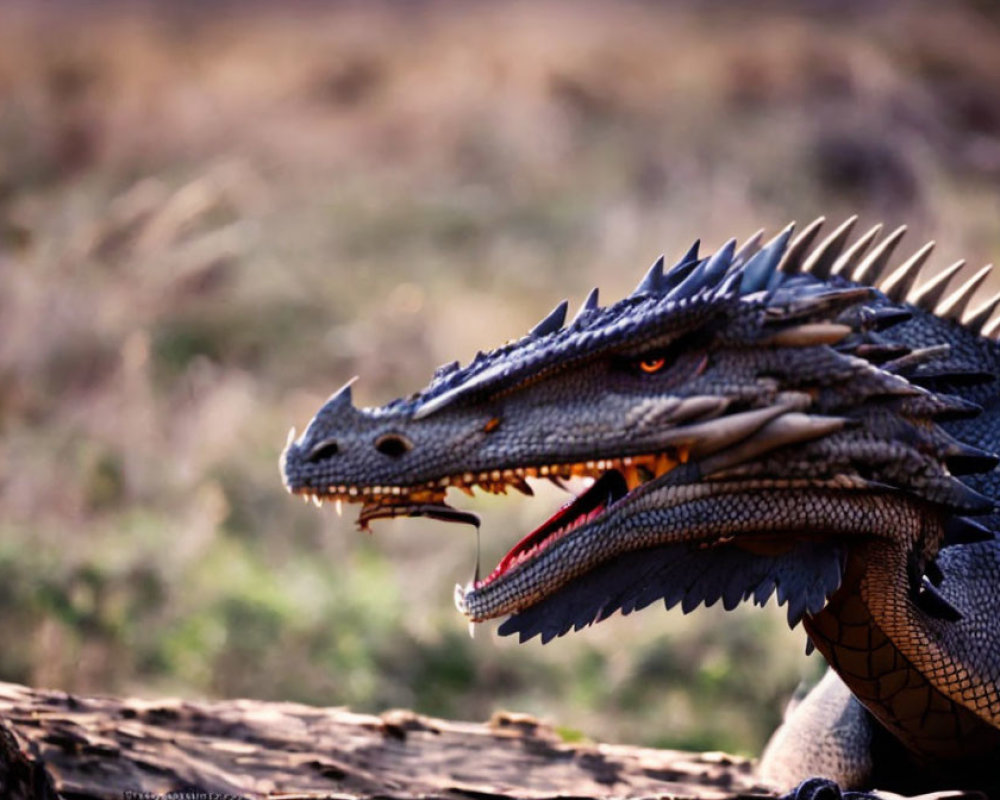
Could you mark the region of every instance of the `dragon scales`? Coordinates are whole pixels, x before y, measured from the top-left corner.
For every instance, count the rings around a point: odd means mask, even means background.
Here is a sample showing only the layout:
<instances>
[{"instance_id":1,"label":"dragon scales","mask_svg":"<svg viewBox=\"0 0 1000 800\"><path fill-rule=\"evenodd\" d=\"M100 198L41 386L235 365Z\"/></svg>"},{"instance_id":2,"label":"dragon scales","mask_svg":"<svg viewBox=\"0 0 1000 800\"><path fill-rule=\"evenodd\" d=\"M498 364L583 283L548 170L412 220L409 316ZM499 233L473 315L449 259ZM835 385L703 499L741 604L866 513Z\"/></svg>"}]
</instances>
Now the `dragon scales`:
<instances>
[{"instance_id":1,"label":"dragon scales","mask_svg":"<svg viewBox=\"0 0 1000 800\"><path fill-rule=\"evenodd\" d=\"M777 600L833 669L777 732L762 758L761 777L784 788L818 775L848 788L911 791L960 786L1000 793L994 761L1000 750L1000 518L993 508L1000 490L995 449L1000 438L1000 347L991 337L1000 325L990 320L1000 295L968 312L969 300L988 272L985 267L946 294L963 261L912 288L933 244L926 245L899 266L890 261L905 229L881 237L880 225L851 242L853 217L817 244L822 218L794 237L791 225L765 245L760 235L702 258L697 241L669 270L658 259L630 297L602 307L595 289L569 323L564 301L524 337L461 365L444 365L423 392L378 408L354 408L349 385L329 398L300 437L290 436L281 463L288 490L321 501L361 503L360 525L379 517L422 516L465 523L476 518L446 503L449 488L530 491L525 478L590 476L591 487L516 544L488 576L456 589L456 605L472 621L507 616L499 632L544 640L663 599L667 608Z\"/></svg>"}]
</instances>

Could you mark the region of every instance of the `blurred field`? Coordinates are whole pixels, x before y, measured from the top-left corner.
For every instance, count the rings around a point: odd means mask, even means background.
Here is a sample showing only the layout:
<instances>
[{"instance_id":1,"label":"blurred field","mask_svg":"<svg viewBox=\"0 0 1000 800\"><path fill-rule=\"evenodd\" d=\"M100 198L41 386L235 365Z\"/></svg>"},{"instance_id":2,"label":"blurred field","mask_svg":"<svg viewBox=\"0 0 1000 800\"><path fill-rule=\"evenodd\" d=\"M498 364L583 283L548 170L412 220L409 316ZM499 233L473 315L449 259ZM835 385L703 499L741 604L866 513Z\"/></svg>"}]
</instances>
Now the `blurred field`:
<instances>
[{"instance_id":1,"label":"blurred field","mask_svg":"<svg viewBox=\"0 0 1000 800\"><path fill-rule=\"evenodd\" d=\"M822 669L774 608L682 615L650 610L541 647L481 635L473 642L451 604L451 586L471 575L475 544L462 529L421 522L382 524L371 539L354 532L351 520L296 503L281 488L276 462L290 425L303 426L329 392L356 373L355 399L373 405L423 386L435 366L521 334L560 298L578 302L595 283L606 300L626 294L660 251L676 256L698 235L709 245L820 214L911 225L910 247L937 237L937 267L964 256L972 267L1000 256L1000 15L992 3L767 3L748 8L712 3L250 3L3 3L0 21L0 678L67 690L300 700L367 710L399 706L475 720L500 707L546 715L573 737L755 752L798 682ZM485 497L457 503L484 515L484 562L494 560L561 500L541 486L535 499Z\"/></svg>"}]
</instances>

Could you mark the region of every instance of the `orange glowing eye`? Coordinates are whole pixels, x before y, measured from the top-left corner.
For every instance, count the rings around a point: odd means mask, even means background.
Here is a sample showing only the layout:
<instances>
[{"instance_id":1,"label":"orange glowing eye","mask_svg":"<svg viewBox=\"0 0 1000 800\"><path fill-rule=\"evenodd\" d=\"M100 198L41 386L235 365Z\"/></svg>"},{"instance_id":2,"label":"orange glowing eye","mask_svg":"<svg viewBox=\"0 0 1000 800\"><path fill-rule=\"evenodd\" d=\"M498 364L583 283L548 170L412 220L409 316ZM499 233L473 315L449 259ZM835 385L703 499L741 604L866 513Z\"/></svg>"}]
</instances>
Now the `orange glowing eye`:
<instances>
[{"instance_id":1,"label":"orange glowing eye","mask_svg":"<svg viewBox=\"0 0 1000 800\"><path fill-rule=\"evenodd\" d=\"M654 358L645 358L639 361L638 364L641 371L647 374L652 374L661 370L665 364L665 358L661 357Z\"/></svg>"}]
</instances>

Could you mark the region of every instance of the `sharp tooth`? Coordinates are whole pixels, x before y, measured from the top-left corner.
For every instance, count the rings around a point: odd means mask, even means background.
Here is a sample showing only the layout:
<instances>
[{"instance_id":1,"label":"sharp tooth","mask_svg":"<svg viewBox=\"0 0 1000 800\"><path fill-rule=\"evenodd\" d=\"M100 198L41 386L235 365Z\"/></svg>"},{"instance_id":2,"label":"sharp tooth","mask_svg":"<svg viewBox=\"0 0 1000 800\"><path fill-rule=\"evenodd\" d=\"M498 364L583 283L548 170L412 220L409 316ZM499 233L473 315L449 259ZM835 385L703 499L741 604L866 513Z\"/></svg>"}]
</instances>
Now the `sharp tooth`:
<instances>
[{"instance_id":1,"label":"sharp tooth","mask_svg":"<svg viewBox=\"0 0 1000 800\"><path fill-rule=\"evenodd\" d=\"M358 495L358 491L356 487L350 487L348 490L348 494L353 497Z\"/></svg>"},{"instance_id":2,"label":"sharp tooth","mask_svg":"<svg viewBox=\"0 0 1000 800\"><path fill-rule=\"evenodd\" d=\"M475 497L473 490L468 486L464 484L460 484L456 486L456 487L466 494L471 497Z\"/></svg>"},{"instance_id":3,"label":"sharp tooth","mask_svg":"<svg viewBox=\"0 0 1000 800\"><path fill-rule=\"evenodd\" d=\"M475 639L475 629L476 623L473 621L469 621L468 625L468 629L469 635L471 639Z\"/></svg>"},{"instance_id":4,"label":"sharp tooth","mask_svg":"<svg viewBox=\"0 0 1000 800\"><path fill-rule=\"evenodd\" d=\"M570 492L570 490L562 480L559 476L551 475L547 477L551 483L564 491Z\"/></svg>"},{"instance_id":5,"label":"sharp tooth","mask_svg":"<svg viewBox=\"0 0 1000 800\"><path fill-rule=\"evenodd\" d=\"M317 507L322 507L322 501L319 495L312 495L312 500L313 504Z\"/></svg>"},{"instance_id":6,"label":"sharp tooth","mask_svg":"<svg viewBox=\"0 0 1000 800\"><path fill-rule=\"evenodd\" d=\"M391 486L391 492L393 495L397 495L397 496L401 494L401 488L397 486L393 486L392 488Z\"/></svg>"},{"instance_id":7,"label":"sharp tooth","mask_svg":"<svg viewBox=\"0 0 1000 800\"><path fill-rule=\"evenodd\" d=\"M502 477L500 470L493 470L489 476L491 480L496 481L500 481Z\"/></svg>"},{"instance_id":8,"label":"sharp tooth","mask_svg":"<svg viewBox=\"0 0 1000 800\"><path fill-rule=\"evenodd\" d=\"M519 478L511 482L511 486L523 494L530 496L533 496L533 491L530 486L523 478Z\"/></svg>"},{"instance_id":9,"label":"sharp tooth","mask_svg":"<svg viewBox=\"0 0 1000 800\"><path fill-rule=\"evenodd\" d=\"M286 448L292 444L295 439L296 435L296 430L295 426L292 426L289 431L287 436L286 443Z\"/></svg>"},{"instance_id":10,"label":"sharp tooth","mask_svg":"<svg viewBox=\"0 0 1000 800\"><path fill-rule=\"evenodd\" d=\"M638 487L642 482L641 477L640 479L638 468L632 466L628 466L623 471L623 475L627 486L630 491Z\"/></svg>"},{"instance_id":11,"label":"sharp tooth","mask_svg":"<svg viewBox=\"0 0 1000 800\"><path fill-rule=\"evenodd\" d=\"M466 472L462 477L463 482L466 484L473 484L476 480L474 475L470 472Z\"/></svg>"},{"instance_id":12,"label":"sharp tooth","mask_svg":"<svg viewBox=\"0 0 1000 800\"><path fill-rule=\"evenodd\" d=\"M662 453L657 456L654 471L656 477L660 477L668 472L676 465L675 461L665 454Z\"/></svg>"},{"instance_id":13,"label":"sharp tooth","mask_svg":"<svg viewBox=\"0 0 1000 800\"><path fill-rule=\"evenodd\" d=\"M343 517L343 502L339 497L335 502L335 506L336 512L339 517Z\"/></svg>"},{"instance_id":14,"label":"sharp tooth","mask_svg":"<svg viewBox=\"0 0 1000 800\"><path fill-rule=\"evenodd\" d=\"M443 487L447 487L451 483L451 479L448 477L446 477L441 479L438 483L439 486Z\"/></svg>"}]
</instances>

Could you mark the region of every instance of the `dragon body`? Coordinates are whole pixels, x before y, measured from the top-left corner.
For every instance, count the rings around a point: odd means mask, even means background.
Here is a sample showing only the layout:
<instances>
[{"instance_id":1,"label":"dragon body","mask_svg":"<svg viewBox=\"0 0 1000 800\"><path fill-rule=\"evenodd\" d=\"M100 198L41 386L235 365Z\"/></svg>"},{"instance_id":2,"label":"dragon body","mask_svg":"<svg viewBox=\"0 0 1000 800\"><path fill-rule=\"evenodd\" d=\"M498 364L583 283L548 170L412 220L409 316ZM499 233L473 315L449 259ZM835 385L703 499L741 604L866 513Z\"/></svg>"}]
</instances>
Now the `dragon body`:
<instances>
[{"instance_id":1,"label":"dragon body","mask_svg":"<svg viewBox=\"0 0 1000 800\"><path fill-rule=\"evenodd\" d=\"M469 364L442 366L424 391L379 408L356 409L348 386L331 396L300 437L291 436L281 461L288 490L323 501L362 503L359 520L418 515L467 523L475 518L445 502L448 489L531 492L526 478L591 477L591 487L516 544L489 575L456 589L456 605L473 621L505 616L500 632L544 640L659 601L689 611L702 604L765 603L773 594L830 664L833 672L789 715L762 758L762 776L780 786L823 775L847 787L909 791L960 786L1000 793L1000 555L999 474L993 450L1000 439L1000 352L989 321L1000 296L969 312L969 301L988 269L959 283L960 261L913 289L931 244L897 266L891 259L904 228L882 237L880 225L851 241L853 218L819 241L820 219L793 238L792 225L765 244L760 235L702 257L696 242L671 269L657 260L630 297L602 307L595 289L569 323L563 302L524 338L478 356Z\"/></svg>"}]
</instances>

